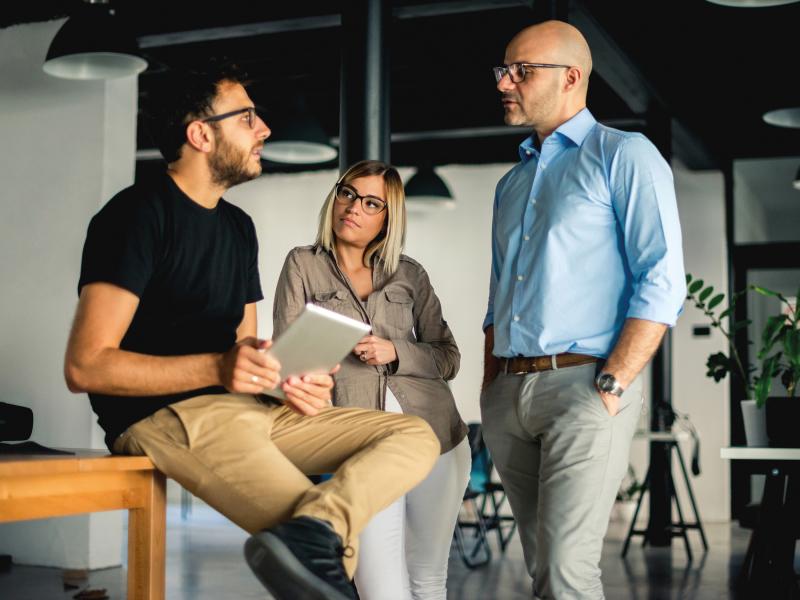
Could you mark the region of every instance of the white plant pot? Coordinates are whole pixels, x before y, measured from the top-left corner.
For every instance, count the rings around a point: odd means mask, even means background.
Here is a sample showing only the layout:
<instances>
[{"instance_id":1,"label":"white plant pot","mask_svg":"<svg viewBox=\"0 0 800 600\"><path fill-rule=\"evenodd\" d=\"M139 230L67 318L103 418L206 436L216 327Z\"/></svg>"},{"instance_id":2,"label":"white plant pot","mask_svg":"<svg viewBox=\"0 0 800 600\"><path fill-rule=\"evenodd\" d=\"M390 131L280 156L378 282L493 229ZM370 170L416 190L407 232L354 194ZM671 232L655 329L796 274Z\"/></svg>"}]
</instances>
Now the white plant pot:
<instances>
[{"instance_id":1,"label":"white plant pot","mask_svg":"<svg viewBox=\"0 0 800 600\"><path fill-rule=\"evenodd\" d=\"M769 444L767 435L766 420L766 412L765 408L757 408L755 400L742 400L741 406L744 423L747 447L767 447Z\"/></svg>"}]
</instances>

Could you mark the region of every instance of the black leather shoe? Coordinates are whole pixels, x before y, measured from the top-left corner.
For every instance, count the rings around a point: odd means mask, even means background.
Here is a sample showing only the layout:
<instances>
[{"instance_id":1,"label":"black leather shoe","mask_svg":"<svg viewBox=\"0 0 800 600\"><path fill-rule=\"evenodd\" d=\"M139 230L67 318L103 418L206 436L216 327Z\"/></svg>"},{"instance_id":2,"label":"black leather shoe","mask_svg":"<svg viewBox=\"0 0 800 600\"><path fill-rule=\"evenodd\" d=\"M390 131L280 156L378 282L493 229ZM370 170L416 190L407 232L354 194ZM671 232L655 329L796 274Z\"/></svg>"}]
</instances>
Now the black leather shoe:
<instances>
[{"instance_id":1,"label":"black leather shoe","mask_svg":"<svg viewBox=\"0 0 800 600\"><path fill-rule=\"evenodd\" d=\"M353 589L342 564L343 549L341 539L334 531L323 523L308 517L299 517L252 535L245 544L245 557L249 566L260 581L277 600L356 600Z\"/></svg>"}]
</instances>

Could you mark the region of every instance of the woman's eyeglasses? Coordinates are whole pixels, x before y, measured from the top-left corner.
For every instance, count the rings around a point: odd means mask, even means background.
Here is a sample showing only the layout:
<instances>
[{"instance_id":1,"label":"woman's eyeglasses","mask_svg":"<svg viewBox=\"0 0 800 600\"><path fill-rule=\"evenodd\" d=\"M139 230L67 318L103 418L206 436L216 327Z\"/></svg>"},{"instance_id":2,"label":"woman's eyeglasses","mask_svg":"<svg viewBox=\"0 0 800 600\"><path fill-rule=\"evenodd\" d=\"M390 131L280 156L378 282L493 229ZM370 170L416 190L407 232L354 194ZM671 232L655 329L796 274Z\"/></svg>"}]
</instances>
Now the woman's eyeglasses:
<instances>
[{"instance_id":1,"label":"woman's eyeglasses","mask_svg":"<svg viewBox=\"0 0 800 600\"><path fill-rule=\"evenodd\" d=\"M341 183L337 185L335 199L339 204L346 205L351 205L360 199L362 208L365 214L372 215L378 214L386 208L387 204L384 200L374 196L369 195L363 196L359 194L351 185Z\"/></svg>"}]
</instances>

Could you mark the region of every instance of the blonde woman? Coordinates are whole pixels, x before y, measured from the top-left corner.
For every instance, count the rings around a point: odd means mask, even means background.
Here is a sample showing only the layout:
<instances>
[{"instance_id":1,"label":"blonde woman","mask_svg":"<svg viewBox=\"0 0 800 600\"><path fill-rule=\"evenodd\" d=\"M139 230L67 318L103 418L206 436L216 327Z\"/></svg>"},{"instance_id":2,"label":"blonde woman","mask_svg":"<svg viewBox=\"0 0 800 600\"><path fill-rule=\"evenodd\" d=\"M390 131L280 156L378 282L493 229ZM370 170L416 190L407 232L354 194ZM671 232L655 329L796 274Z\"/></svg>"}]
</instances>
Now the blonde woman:
<instances>
[{"instance_id":1,"label":"blonde woman","mask_svg":"<svg viewBox=\"0 0 800 600\"><path fill-rule=\"evenodd\" d=\"M360 536L360 558L355 579L361 600L445 600L448 555L455 523L469 476L470 456L465 427L446 381L456 376L461 356L450 330L442 316L440 303L421 264L402 254L406 222L403 185L395 168L379 161L363 161L351 166L335 185L321 209L316 244L293 249L287 257L276 290L274 306L274 336L278 336L299 315L305 303L311 302L372 325L372 333L361 340L335 376L334 405L360 407L421 416L429 423L439 439L442 453L430 475L412 491L377 515Z\"/></svg>"}]
</instances>

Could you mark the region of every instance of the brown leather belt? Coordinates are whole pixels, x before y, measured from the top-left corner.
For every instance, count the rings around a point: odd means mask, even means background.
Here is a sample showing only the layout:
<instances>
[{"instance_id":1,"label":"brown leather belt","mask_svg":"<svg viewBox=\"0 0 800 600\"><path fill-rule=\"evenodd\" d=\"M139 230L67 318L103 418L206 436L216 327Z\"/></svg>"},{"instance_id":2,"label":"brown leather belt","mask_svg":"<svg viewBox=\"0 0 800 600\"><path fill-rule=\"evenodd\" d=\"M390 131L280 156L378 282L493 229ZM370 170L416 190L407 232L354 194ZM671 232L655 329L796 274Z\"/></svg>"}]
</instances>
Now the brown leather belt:
<instances>
[{"instance_id":1,"label":"brown leather belt","mask_svg":"<svg viewBox=\"0 0 800 600\"><path fill-rule=\"evenodd\" d=\"M583 365L599 361L599 358L590 355L571 353L560 353L562 354L544 356L530 357L516 357L503 359L503 371L507 374L521 374L552 370L568 367Z\"/></svg>"}]
</instances>

